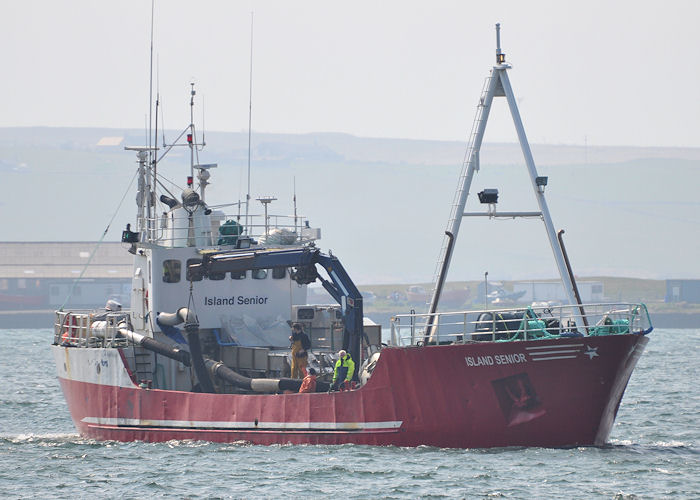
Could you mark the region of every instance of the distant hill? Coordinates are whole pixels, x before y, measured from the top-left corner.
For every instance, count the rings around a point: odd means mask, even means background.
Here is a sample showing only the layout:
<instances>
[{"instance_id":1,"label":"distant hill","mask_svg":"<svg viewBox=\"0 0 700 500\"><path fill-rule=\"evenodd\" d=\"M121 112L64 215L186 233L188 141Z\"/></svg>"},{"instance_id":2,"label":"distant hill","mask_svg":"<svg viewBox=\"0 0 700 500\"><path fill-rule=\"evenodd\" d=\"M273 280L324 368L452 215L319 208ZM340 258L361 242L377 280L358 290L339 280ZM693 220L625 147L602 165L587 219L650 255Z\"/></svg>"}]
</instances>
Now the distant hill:
<instances>
[{"instance_id":1,"label":"distant hill","mask_svg":"<svg viewBox=\"0 0 700 500\"><path fill-rule=\"evenodd\" d=\"M388 164L433 166L459 165L464 157L466 141L437 141L385 138L369 138L337 133L283 134L256 133L252 137L253 161L265 163L271 161L315 161L340 160L353 163ZM17 128L1 128L0 147L4 151L26 147L95 152L121 151L125 145L145 145L147 141L144 131L129 129L21 127ZM562 165L609 164L645 159L700 160L700 148L689 148L531 144L533 154L539 166ZM209 152L222 160L247 161L248 132L204 132ZM523 161L518 143L484 143L481 156L492 165L509 165ZM169 130L165 132L166 142L172 142L181 131ZM120 141L104 141L105 137ZM162 143L162 132L159 139Z\"/></svg>"},{"instance_id":2,"label":"distant hill","mask_svg":"<svg viewBox=\"0 0 700 500\"><path fill-rule=\"evenodd\" d=\"M274 213L291 214L295 184L299 211L322 229L321 247L337 254L358 283L414 283L431 281L464 155L465 143L458 142L371 138L325 133L296 135L253 133L251 197L274 194L278 199L271 207ZM556 227L566 229L566 244L576 273L581 276L619 276L660 279L676 277L700 278L700 201L696 190L700 182L700 148L660 148L535 145L531 146L540 175L548 176L547 197ZM60 128L3 128L0 137L0 167L6 188L0 202L3 241L94 241L100 237L124 199L106 238L115 242L126 223L134 222L135 154L123 150L124 145L146 144L143 130ZM486 270L494 280L550 278L556 275L549 246L539 222L490 221L482 219L464 221L448 279L452 281L478 280ZM472 194L489 187L500 189L499 210L532 210L536 207L518 144L485 144L481 152L481 170L475 175ZM206 133L207 147L198 154L201 163L217 163L208 192L209 203L233 202L245 197L248 133ZM183 186L189 171L189 151L177 147L158 170L170 187ZM472 195L469 210L483 210ZM166 131L166 141L174 140L179 132Z\"/></svg>"}]
</instances>

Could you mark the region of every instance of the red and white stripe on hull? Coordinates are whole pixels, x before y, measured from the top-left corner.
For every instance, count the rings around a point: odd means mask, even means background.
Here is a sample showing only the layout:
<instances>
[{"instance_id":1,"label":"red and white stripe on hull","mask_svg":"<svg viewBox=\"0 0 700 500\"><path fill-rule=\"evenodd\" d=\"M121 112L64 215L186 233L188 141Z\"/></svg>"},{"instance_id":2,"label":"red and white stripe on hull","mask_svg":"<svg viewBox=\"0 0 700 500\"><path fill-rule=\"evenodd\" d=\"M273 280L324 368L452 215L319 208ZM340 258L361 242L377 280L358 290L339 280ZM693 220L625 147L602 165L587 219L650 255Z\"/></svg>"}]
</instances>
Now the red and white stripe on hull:
<instances>
[{"instance_id":1,"label":"red and white stripe on hull","mask_svg":"<svg viewBox=\"0 0 700 500\"><path fill-rule=\"evenodd\" d=\"M338 444L349 443L379 445L460 447L601 445L607 439L626 385L648 338L629 334L570 339L397 348L385 348L368 383L358 390L340 393L284 394L209 394L140 388L133 383L118 349L53 347L61 383L74 423L82 435L98 439L160 441L175 439L192 439L225 442L245 441L257 444Z\"/></svg>"},{"instance_id":2,"label":"red and white stripe on hull","mask_svg":"<svg viewBox=\"0 0 700 500\"><path fill-rule=\"evenodd\" d=\"M90 425L128 427L154 427L174 429L231 430L260 430L291 431L295 432L302 431L326 432L349 431L382 431L398 429L401 425L401 421L385 422L263 422L215 421L188 421L166 420L151 420L116 418L85 417L82 421Z\"/></svg>"}]
</instances>

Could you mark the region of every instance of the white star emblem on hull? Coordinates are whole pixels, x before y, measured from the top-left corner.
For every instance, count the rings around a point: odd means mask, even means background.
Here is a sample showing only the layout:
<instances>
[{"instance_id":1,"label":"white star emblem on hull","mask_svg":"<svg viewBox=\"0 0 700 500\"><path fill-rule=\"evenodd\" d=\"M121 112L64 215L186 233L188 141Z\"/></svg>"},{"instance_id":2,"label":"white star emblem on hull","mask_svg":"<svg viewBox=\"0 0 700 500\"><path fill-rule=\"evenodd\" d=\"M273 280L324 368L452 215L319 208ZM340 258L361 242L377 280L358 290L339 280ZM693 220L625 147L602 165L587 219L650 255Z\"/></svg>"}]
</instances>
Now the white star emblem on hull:
<instances>
[{"instance_id":1,"label":"white star emblem on hull","mask_svg":"<svg viewBox=\"0 0 700 500\"><path fill-rule=\"evenodd\" d=\"M587 346L586 352L583 354L589 356L589 359L592 359L593 357L597 357L599 356L597 352L598 347L595 347Z\"/></svg>"}]
</instances>

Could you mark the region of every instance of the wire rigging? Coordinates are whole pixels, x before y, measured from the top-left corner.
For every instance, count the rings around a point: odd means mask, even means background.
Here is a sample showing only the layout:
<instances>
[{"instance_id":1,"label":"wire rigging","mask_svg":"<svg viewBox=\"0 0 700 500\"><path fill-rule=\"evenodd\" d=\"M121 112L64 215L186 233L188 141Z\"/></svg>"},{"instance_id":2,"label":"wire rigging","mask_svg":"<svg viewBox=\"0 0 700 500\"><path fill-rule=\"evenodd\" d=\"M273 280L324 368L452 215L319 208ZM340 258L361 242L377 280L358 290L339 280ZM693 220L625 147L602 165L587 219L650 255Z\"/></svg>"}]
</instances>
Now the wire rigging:
<instances>
[{"instance_id":1,"label":"wire rigging","mask_svg":"<svg viewBox=\"0 0 700 500\"><path fill-rule=\"evenodd\" d=\"M117 207L106 227L102 235L96 244L91 253L78 278L74 280L68 295L59 309L59 311L63 311L66 305L72 296L76 287L78 282L82 279L94 256L102 243L118 213L138 174L138 168L132 178Z\"/></svg>"}]
</instances>

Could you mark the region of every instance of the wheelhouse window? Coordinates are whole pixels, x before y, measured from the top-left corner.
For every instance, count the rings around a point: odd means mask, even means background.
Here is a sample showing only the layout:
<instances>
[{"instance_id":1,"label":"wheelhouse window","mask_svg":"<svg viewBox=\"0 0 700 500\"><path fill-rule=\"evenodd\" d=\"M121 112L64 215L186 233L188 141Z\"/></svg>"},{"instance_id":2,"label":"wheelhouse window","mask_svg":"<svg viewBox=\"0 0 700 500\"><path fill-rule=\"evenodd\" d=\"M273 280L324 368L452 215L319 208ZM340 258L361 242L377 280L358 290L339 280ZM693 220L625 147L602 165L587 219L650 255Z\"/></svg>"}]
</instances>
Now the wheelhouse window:
<instances>
[{"instance_id":1,"label":"wheelhouse window","mask_svg":"<svg viewBox=\"0 0 700 500\"><path fill-rule=\"evenodd\" d=\"M286 274L286 268L284 267L276 267L272 269L272 278L275 279L281 279L285 278Z\"/></svg>"},{"instance_id":2,"label":"wheelhouse window","mask_svg":"<svg viewBox=\"0 0 700 500\"><path fill-rule=\"evenodd\" d=\"M299 308L297 312L297 319L302 320L313 320L315 315L315 312L313 308Z\"/></svg>"},{"instance_id":3,"label":"wheelhouse window","mask_svg":"<svg viewBox=\"0 0 700 500\"><path fill-rule=\"evenodd\" d=\"M201 264L202 260L203 259L191 258L193 259L188 259L186 265L187 265L186 272L186 280L189 281L201 281L203 276L199 275L193 276L190 270L190 265L192 265Z\"/></svg>"},{"instance_id":4,"label":"wheelhouse window","mask_svg":"<svg viewBox=\"0 0 700 500\"><path fill-rule=\"evenodd\" d=\"M256 269L258 270L253 270L252 275L252 279L262 280L267 278L268 270L266 269Z\"/></svg>"},{"instance_id":5,"label":"wheelhouse window","mask_svg":"<svg viewBox=\"0 0 700 500\"><path fill-rule=\"evenodd\" d=\"M222 280L225 278L226 274L227 273L210 273L209 278L210 280L219 281L217 280Z\"/></svg>"},{"instance_id":6,"label":"wheelhouse window","mask_svg":"<svg viewBox=\"0 0 700 500\"><path fill-rule=\"evenodd\" d=\"M231 278L235 280L242 280L246 278L246 271L244 270L242 271L232 271L231 274Z\"/></svg>"},{"instance_id":7,"label":"wheelhouse window","mask_svg":"<svg viewBox=\"0 0 700 500\"><path fill-rule=\"evenodd\" d=\"M173 259L170 259L163 261L163 282L168 283L179 283L181 276L181 261Z\"/></svg>"}]
</instances>

